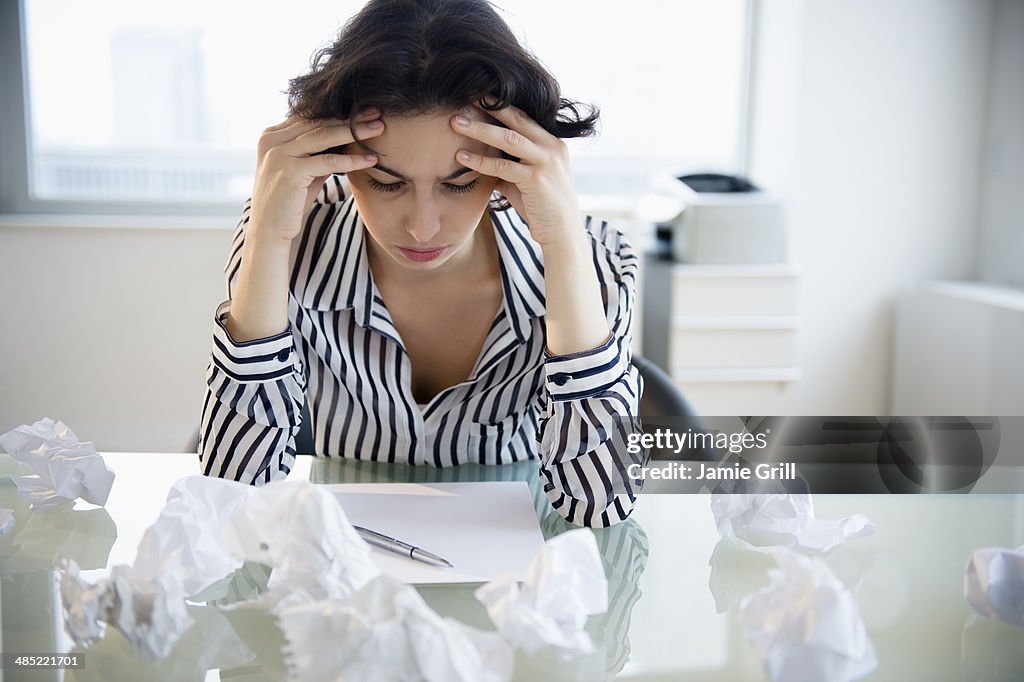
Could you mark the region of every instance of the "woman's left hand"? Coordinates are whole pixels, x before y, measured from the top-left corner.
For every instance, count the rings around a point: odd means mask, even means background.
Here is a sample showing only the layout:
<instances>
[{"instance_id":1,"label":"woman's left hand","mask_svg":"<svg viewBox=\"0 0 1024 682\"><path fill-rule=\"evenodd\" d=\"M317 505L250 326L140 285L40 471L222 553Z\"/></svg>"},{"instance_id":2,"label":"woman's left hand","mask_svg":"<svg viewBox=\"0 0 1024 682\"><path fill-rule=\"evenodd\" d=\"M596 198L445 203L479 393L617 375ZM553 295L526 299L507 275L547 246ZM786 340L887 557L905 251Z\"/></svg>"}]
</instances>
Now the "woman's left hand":
<instances>
[{"instance_id":1,"label":"woman's left hand","mask_svg":"<svg viewBox=\"0 0 1024 682\"><path fill-rule=\"evenodd\" d=\"M473 138L517 158L518 162L500 157L485 156L460 149L456 154L456 160L462 165L499 180L495 189L506 197L515 210L526 219L533 239L543 247L579 237L581 222L579 204L572 178L569 150L564 141L550 133L518 108L509 105L493 112L474 103L480 110L505 124L507 128L477 120L471 120L458 116L452 116L451 125L457 133Z\"/></svg>"}]
</instances>

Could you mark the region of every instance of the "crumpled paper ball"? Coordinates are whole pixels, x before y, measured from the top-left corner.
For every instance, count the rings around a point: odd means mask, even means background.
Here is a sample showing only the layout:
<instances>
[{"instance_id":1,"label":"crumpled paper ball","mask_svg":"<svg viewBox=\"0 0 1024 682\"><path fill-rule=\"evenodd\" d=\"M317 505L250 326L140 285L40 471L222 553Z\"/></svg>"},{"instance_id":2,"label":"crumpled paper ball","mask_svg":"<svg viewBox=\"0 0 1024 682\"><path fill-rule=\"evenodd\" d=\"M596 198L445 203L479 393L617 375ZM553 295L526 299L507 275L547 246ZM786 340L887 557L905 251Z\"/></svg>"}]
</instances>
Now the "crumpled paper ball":
<instances>
[{"instance_id":1,"label":"crumpled paper ball","mask_svg":"<svg viewBox=\"0 0 1024 682\"><path fill-rule=\"evenodd\" d=\"M769 676L777 682L816 680L844 682L861 678L877 667L878 660L853 595L835 576L824 561L817 557L808 557L787 549L777 549L774 554L779 565L770 571L770 585L747 596L741 601L739 619L746 627L747 639L758 654Z\"/></svg>"},{"instance_id":2,"label":"crumpled paper ball","mask_svg":"<svg viewBox=\"0 0 1024 682\"><path fill-rule=\"evenodd\" d=\"M964 585L965 597L972 608L980 615L1001 620L1024 627L1024 545L1015 550L1000 548L984 548L973 551L965 570Z\"/></svg>"},{"instance_id":3,"label":"crumpled paper ball","mask_svg":"<svg viewBox=\"0 0 1024 682\"><path fill-rule=\"evenodd\" d=\"M589 615L606 612L608 603L607 582L593 533L586 529L577 529L560 534L547 541L530 566L526 579L521 586L510 577L499 578L478 588L473 594L484 604L493 623L504 638L530 655L547 646L553 647L565 657L593 651L593 641L584 629Z\"/></svg>"},{"instance_id":4,"label":"crumpled paper ball","mask_svg":"<svg viewBox=\"0 0 1024 682\"><path fill-rule=\"evenodd\" d=\"M261 599L271 606L331 597L343 599L380 573L370 558L368 545L353 530L340 506L328 492L307 481L276 481L259 488L217 478L190 476L176 482L158 519L148 528L141 541L134 564L114 566L109 576L91 585L80 579L76 564L70 562L62 575L61 593L68 633L81 646L103 635L105 622L122 631L138 655L156 659L166 656L191 623L185 608L185 598L213 599L225 595L233 573L248 559L274 567L267 593Z\"/></svg>"},{"instance_id":5,"label":"crumpled paper ball","mask_svg":"<svg viewBox=\"0 0 1024 682\"><path fill-rule=\"evenodd\" d=\"M202 600L224 597L230 575L244 563L224 545L225 530L235 512L254 491L253 487L234 481L196 475L182 478L173 484L158 518L145 532L139 544L132 568L139 580L160 581L164 576L173 574L179 580L184 596Z\"/></svg>"},{"instance_id":6,"label":"crumpled paper ball","mask_svg":"<svg viewBox=\"0 0 1024 682\"><path fill-rule=\"evenodd\" d=\"M816 519L811 495L802 493L746 494L712 494L711 507L721 537L733 536L755 546L784 547L810 554L826 552L842 543L874 533L874 525L862 514L854 514L836 521Z\"/></svg>"},{"instance_id":7,"label":"crumpled paper ball","mask_svg":"<svg viewBox=\"0 0 1024 682\"><path fill-rule=\"evenodd\" d=\"M169 574L159 581L145 580L134 574L130 566L120 565L113 567L109 576L93 584L86 583L79 575L78 567L73 560L69 560L62 574L60 586L61 598L65 608L65 621L68 633L79 645L86 645L103 637L106 623L115 626L128 640L136 654L150 658L162 658L168 655L179 638L191 625L180 583L173 574Z\"/></svg>"},{"instance_id":8,"label":"crumpled paper ball","mask_svg":"<svg viewBox=\"0 0 1024 682\"><path fill-rule=\"evenodd\" d=\"M32 512L45 511L81 498L100 507L106 503L114 480L114 472L108 467L91 442L80 442L75 434L62 422L44 418L31 425L22 425L0 436L0 446L15 460L29 467L33 474L12 477L19 491L29 501Z\"/></svg>"},{"instance_id":9,"label":"crumpled paper ball","mask_svg":"<svg viewBox=\"0 0 1024 682\"><path fill-rule=\"evenodd\" d=\"M327 599L344 599L381 573L371 556L370 548L354 529L336 498L324 488L303 480L282 480L266 485L246 498L228 520L222 539L224 545L235 557L273 567L262 602L269 606Z\"/></svg>"}]
</instances>

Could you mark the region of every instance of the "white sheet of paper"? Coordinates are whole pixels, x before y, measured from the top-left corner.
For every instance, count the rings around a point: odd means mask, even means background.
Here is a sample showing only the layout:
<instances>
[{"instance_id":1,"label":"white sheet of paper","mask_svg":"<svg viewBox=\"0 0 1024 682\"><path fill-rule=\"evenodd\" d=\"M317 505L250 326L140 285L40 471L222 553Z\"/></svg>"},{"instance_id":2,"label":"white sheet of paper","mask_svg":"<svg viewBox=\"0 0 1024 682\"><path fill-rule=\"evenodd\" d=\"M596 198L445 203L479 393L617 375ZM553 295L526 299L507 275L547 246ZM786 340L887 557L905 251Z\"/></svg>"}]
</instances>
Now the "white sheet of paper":
<instances>
[{"instance_id":1,"label":"white sheet of paper","mask_svg":"<svg viewBox=\"0 0 1024 682\"><path fill-rule=\"evenodd\" d=\"M437 567L374 547L371 555L383 572L400 581L414 584L487 582L509 572L516 580L525 580L531 562L545 544L527 484L523 481L501 482L327 484L322 486L336 496L350 522L396 538L447 559L454 568Z\"/></svg>"}]
</instances>

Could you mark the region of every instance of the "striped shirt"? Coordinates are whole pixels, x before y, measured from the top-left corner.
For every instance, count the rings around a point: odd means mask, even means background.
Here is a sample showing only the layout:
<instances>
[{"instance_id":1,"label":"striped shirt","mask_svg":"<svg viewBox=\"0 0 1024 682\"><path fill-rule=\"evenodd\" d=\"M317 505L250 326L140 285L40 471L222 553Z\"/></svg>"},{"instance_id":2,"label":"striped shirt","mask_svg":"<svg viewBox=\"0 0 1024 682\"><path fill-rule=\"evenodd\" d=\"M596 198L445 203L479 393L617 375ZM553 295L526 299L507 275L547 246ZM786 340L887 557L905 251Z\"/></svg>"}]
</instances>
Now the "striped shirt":
<instances>
[{"instance_id":1,"label":"striped shirt","mask_svg":"<svg viewBox=\"0 0 1024 682\"><path fill-rule=\"evenodd\" d=\"M587 215L584 221L612 335L603 345L585 352L555 356L545 350L544 264L541 249L530 237L526 222L513 208L489 212L498 247L503 300L468 379L438 393L425 407L418 406L411 393L412 364L372 277L364 246L365 233L357 206L344 176L334 175L325 183L307 216L292 257L287 329L271 338L234 342L224 325L238 274L252 200L246 200L226 266L228 299L217 307L200 431L199 458L203 473L259 485L287 475L293 464L303 404L308 401L316 455L446 467L471 462L498 464L538 458L545 495L558 513L576 525L608 526L626 518L635 502L635 491L624 469L634 460L621 445L623 424L638 430L638 405L643 382L630 361L637 257L620 231Z\"/></svg>"}]
</instances>

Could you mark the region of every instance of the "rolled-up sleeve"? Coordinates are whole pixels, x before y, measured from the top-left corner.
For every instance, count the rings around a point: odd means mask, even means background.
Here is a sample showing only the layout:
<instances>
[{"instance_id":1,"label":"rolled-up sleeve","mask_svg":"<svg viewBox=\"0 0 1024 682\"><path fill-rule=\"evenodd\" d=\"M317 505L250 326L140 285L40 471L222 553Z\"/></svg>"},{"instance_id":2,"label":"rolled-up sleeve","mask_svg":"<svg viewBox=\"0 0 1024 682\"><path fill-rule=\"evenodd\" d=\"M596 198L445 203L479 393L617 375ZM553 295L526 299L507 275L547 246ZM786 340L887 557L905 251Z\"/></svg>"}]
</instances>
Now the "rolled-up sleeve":
<instances>
[{"instance_id":1,"label":"rolled-up sleeve","mask_svg":"<svg viewBox=\"0 0 1024 682\"><path fill-rule=\"evenodd\" d=\"M247 201L236 229L226 267L228 299L219 305L214 316L212 349L206 376L206 387L202 410L199 444L200 467L204 474L259 485L285 477L293 466L295 454L294 441L299 430L305 390L305 374L301 357L296 351L290 322L285 331L270 337L242 342L234 341L224 324L230 311L232 291L237 277L251 204Z\"/></svg>"},{"instance_id":2,"label":"rolled-up sleeve","mask_svg":"<svg viewBox=\"0 0 1024 682\"><path fill-rule=\"evenodd\" d=\"M636 291L637 258L630 244L620 232L602 222L601 228L591 233L595 265L600 283L611 334L603 344L587 351L566 355L545 354L545 398L539 425L538 440L545 491L554 508L567 520L578 525L601 527L612 525L628 517L636 501L637 483L628 476L628 465L641 462L641 456L630 454L625 447L629 434L640 430L638 411L643 387L642 378L631 362L632 325Z\"/></svg>"}]
</instances>

